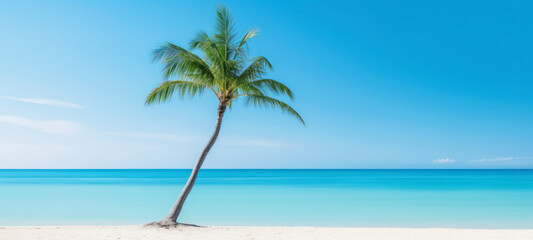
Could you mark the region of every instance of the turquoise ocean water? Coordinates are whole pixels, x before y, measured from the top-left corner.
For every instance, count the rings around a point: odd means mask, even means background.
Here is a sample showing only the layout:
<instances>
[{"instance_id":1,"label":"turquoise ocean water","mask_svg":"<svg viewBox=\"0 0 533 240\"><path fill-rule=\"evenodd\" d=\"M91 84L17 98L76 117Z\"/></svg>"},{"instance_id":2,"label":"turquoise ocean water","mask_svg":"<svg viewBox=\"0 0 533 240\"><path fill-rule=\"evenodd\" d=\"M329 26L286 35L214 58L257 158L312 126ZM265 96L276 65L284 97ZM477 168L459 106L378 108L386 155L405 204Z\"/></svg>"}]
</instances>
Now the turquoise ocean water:
<instances>
[{"instance_id":1,"label":"turquoise ocean water","mask_svg":"<svg viewBox=\"0 0 533 240\"><path fill-rule=\"evenodd\" d=\"M467 228L533 228L533 170L202 170L196 185L185 205L181 220L185 222L203 225L314 226L363 227L444 227ZM179 193L191 170L0 170L0 225L118 225L147 223L164 217Z\"/></svg>"}]
</instances>

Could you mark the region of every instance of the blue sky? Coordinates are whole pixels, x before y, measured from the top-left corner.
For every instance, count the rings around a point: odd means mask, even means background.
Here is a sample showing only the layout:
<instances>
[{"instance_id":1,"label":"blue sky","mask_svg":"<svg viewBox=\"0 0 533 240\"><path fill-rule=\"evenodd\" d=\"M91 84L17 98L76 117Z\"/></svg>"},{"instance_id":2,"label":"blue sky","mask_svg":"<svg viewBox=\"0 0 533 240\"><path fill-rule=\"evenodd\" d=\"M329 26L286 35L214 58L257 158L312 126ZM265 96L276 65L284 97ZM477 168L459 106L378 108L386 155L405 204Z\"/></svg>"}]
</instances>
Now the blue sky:
<instances>
[{"instance_id":1,"label":"blue sky","mask_svg":"<svg viewBox=\"0 0 533 240\"><path fill-rule=\"evenodd\" d=\"M236 26L241 33L253 26L260 29L260 35L250 43L251 54L267 56L275 68L269 76L290 85L296 95L293 107L299 111L309 125L304 128L294 119L277 111L255 109L238 103L225 117L220 138L203 166L210 168L533 168L533 21L531 1L426 1L373 1L224 1L235 16ZM146 94L161 81L161 65L151 62L150 51L166 41L185 46L199 30L213 31L215 1L2 1L0 8L0 168L190 168L212 131L216 116L217 99L209 96L148 107L143 105Z\"/></svg>"}]
</instances>

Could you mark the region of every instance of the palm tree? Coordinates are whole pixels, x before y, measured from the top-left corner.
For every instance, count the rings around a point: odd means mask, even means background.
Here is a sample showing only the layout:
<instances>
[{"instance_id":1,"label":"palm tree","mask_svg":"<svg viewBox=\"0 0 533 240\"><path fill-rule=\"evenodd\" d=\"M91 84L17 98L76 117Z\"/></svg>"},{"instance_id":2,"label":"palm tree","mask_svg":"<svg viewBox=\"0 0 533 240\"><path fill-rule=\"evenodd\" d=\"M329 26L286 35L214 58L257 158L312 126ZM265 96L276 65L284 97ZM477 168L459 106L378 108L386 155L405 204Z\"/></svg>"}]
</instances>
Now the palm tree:
<instances>
[{"instance_id":1,"label":"palm tree","mask_svg":"<svg viewBox=\"0 0 533 240\"><path fill-rule=\"evenodd\" d=\"M154 61L161 61L164 65L163 76L165 81L151 92L146 99L146 104L159 103L170 100L173 94L183 97L188 96L192 97L201 94L206 90L211 91L219 100L216 125L213 133L207 144L201 153L193 169L189 178L177 200L172 207L167 217L154 224L165 227L177 225L177 220L184 203L196 180L199 171L208 153L214 144L219 134L223 117L227 107L231 107L233 102L239 99L244 99L246 104L252 104L256 107L268 107L279 108L284 112L296 117L305 126L304 120L295 110L286 103L268 95L275 94L288 96L292 101L293 93L287 86L275 80L263 77L272 67L269 61L263 56L249 58L247 42L258 34L257 29L250 29L239 40L234 32L232 22L232 16L225 7L219 6L216 12L216 30L214 35L210 36L204 32L199 33L190 43L190 51L168 42L153 52ZM191 51L196 49L202 53L202 58ZM169 80L174 77L178 80Z\"/></svg>"}]
</instances>

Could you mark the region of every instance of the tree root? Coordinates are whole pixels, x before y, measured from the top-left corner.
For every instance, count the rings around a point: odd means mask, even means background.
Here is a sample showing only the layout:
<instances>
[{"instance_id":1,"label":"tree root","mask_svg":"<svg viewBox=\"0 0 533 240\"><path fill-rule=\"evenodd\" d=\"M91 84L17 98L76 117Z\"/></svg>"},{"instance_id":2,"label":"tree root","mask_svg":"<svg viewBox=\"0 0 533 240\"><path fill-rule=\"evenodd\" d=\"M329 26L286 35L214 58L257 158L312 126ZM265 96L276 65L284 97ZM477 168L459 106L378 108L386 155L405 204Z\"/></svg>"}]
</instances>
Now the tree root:
<instances>
[{"instance_id":1,"label":"tree root","mask_svg":"<svg viewBox=\"0 0 533 240\"><path fill-rule=\"evenodd\" d=\"M169 219L163 219L163 220L146 224L145 227L153 227L171 229L169 228L188 227L203 227L201 226L192 224L180 223L173 221Z\"/></svg>"}]
</instances>

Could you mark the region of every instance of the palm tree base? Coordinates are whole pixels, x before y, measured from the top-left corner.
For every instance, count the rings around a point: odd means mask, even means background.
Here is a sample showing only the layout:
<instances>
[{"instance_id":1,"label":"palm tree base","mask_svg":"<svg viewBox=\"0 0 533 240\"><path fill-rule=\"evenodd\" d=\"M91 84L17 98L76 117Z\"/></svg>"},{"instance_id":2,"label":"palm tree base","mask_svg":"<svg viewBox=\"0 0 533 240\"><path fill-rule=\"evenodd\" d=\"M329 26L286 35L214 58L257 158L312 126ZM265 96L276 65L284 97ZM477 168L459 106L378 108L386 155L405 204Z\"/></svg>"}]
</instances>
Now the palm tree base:
<instances>
[{"instance_id":1,"label":"palm tree base","mask_svg":"<svg viewBox=\"0 0 533 240\"><path fill-rule=\"evenodd\" d=\"M186 227L200 227L202 226L192 224L180 223L179 223L170 219L163 219L163 220L146 224L145 226L150 227L166 228L167 229L171 228Z\"/></svg>"}]
</instances>

